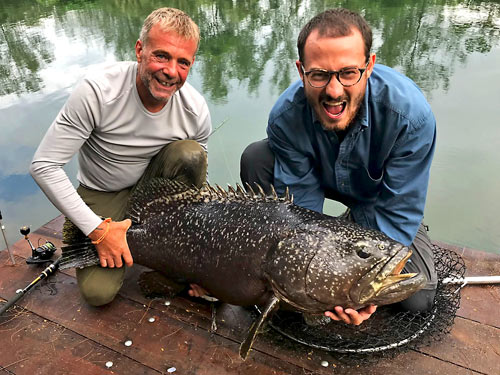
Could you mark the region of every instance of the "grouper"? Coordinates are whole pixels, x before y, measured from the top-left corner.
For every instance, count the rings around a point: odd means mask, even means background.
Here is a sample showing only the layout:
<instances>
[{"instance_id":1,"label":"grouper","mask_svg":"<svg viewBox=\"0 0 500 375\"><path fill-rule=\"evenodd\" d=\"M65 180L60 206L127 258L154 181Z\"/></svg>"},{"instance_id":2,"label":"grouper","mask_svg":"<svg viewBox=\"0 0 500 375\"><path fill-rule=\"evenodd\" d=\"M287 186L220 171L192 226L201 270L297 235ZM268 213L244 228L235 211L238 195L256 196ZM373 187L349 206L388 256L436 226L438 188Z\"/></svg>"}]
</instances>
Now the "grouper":
<instances>
[{"instance_id":1,"label":"grouper","mask_svg":"<svg viewBox=\"0 0 500 375\"><path fill-rule=\"evenodd\" d=\"M226 303L244 306L261 306L262 315L254 323L240 349L240 355L245 358L261 325L280 305L308 314L320 314L337 306L359 309L369 304L384 305L402 301L423 287L426 278L421 274L401 273L411 253L409 249L378 231L364 228L354 223L303 208L293 204L293 199L287 192L281 198L272 189L272 194L266 196L262 190L230 186L226 191L218 186L205 185L201 188L192 188L178 182L158 178L144 185L135 192L130 201L127 215L133 222L127 233L127 240L134 262L161 272L169 278L179 283L194 283L204 288L212 296ZM75 236L65 240L71 244L63 247L63 260L60 267L65 268L78 253L87 254L86 265L98 264L97 254L88 238L78 240Z\"/></svg>"}]
</instances>

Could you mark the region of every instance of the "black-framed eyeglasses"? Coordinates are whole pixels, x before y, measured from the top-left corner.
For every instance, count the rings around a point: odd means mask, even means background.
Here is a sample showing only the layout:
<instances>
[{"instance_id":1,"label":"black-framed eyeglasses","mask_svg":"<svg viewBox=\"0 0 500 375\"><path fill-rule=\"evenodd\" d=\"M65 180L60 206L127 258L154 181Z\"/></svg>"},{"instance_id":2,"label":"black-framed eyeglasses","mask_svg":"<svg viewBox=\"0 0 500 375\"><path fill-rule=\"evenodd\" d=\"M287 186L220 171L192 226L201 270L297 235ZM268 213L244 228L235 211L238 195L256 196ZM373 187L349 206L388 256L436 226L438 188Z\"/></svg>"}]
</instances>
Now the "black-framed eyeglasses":
<instances>
[{"instance_id":1,"label":"black-framed eyeglasses","mask_svg":"<svg viewBox=\"0 0 500 375\"><path fill-rule=\"evenodd\" d=\"M365 68L360 68L352 67L344 68L338 71L330 71L322 69L312 69L306 72L302 63L301 62L301 67L303 74L304 74L309 85L315 88L322 88L326 86L330 83L332 76L335 75L338 81L345 87L349 87L357 84L361 79L363 74L366 70L368 66L369 61L365 64Z\"/></svg>"}]
</instances>

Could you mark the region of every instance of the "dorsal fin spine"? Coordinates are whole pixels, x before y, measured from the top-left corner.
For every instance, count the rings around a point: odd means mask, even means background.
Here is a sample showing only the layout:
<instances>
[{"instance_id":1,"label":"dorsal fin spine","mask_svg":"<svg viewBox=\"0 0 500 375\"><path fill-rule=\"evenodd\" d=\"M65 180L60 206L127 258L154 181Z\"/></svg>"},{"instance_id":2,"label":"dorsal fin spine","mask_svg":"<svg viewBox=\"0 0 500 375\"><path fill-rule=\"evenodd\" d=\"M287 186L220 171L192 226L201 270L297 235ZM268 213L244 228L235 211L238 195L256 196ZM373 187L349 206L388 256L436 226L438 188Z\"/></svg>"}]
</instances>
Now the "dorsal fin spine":
<instances>
[{"instance_id":1,"label":"dorsal fin spine","mask_svg":"<svg viewBox=\"0 0 500 375\"><path fill-rule=\"evenodd\" d=\"M155 178L147 183L143 184L134 191L127 212L127 217L131 218L137 224L141 223L141 218L146 209L154 204L161 203L167 205L173 202L179 205L185 205L191 202L202 202L231 199L232 200L248 200L257 201L276 200L284 202L293 203L293 197L290 193L287 187L284 196L279 197L274 187L271 185L271 195L267 196L261 186L255 183L258 191L254 191L249 184L246 184L248 193L237 183L235 188L229 184L227 191L217 184L213 185L205 184L200 188L190 187L180 182L163 178Z\"/></svg>"}]
</instances>

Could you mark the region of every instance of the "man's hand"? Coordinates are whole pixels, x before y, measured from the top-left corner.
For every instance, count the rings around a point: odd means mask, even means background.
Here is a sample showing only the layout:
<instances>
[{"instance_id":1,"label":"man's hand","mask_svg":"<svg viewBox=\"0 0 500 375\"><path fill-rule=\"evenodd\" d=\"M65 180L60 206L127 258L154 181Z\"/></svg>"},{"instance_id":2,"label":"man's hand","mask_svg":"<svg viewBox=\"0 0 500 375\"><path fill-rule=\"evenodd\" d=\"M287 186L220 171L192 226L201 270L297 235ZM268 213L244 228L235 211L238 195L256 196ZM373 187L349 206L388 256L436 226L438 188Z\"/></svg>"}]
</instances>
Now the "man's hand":
<instances>
[{"instance_id":1,"label":"man's hand","mask_svg":"<svg viewBox=\"0 0 500 375\"><path fill-rule=\"evenodd\" d=\"M190 288L191 288L188 292L189 296L194 297L202 297L208 295L208 292L198 285L196 284L190 284Z\"/></svg>"},{"instance_id":2,"label":"man's hand","mask_svg":"<svg viewBox=\"0 0 500 375\"><path fill-rule=\"evenodd\" d=\"M101 266L112 268L116 267L118 268L122 267L124 262L129 268L134 263L126 239L126 233L131 224L131 219L126 219L118 222L110 221L104 221L92 232L88 236L91 240L96 241L102 238L102 239L99 243L95 245L99 256Z\"/></svg>"},{"instance_id":3,"label":"man's hand","mask_svg":"<svg viewBox=\"0 0 500 375\"><path fill-rule=\"evenodd\" d=\"M344 309L340 306L334 307L334 312L330 311L326 311L324 314L329 317L333 320L338 321L342 321L347 324L360 325L364 321L368 319L376 310L377 306L373 305L370 305L363 308L356 310L350 308Z\"/></svg>"}]
</instances>

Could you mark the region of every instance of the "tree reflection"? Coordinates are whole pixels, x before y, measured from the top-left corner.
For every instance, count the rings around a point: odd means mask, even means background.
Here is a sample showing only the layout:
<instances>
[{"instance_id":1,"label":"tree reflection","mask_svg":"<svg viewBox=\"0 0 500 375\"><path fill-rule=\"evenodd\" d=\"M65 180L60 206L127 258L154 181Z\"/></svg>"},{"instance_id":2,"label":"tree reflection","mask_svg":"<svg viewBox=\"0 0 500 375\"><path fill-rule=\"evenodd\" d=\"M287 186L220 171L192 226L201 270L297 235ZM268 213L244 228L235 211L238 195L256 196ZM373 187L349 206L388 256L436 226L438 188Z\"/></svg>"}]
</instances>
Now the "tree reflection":
<instances>
[{"instance_id":1,"label":"tree reflection","mask_svg":"<svg viewBox=\"0 0 500 375\"><path fill-rule=\"evenodd\" d=\"M363 0L328 1L324 0L234 0L172 0L167 5L185 10L200 26L202 38L196 66L202 77L203 93L215 102L226 102L232 85L244 85L249 95L256 95L264 77L263 71L270 72L271 88L279 93L297 78L294 63L296 56L296 37L302 25L315 14L327 8L341 6L358 11L363 14L374 30L375 48L379 62L397 68L415 80L428 95L438 87L447 89L450 77L457 64L464 63L468 55L474 52L487 53L500 42L500 6L497 2L480 1L412 0L367 2ZM53 60L53 44L35 28L44 19L53 18L57 26L68 35L90 45L97 38L103 40L107 49L112 50L119 60L134 59L134 45L144 18L152 10L166 4L162 0L96 0L92 1L60 0L3 0L0 15L1 34L0 39L0 95L37 91L44 85L39 76L39 71Z\"/></svg>"},{"instance_id":2,"label":"tree reflection","mask_svg":"<svg viewBox=\"0 0 500 375\"><path fill-rule=\"evenodd\" d=\"M43 13L36 4L25 11L19 11L16 0L7 0L2 3L0 14L0 95L25 92L37 92L42 86L42 81L38 74L42 66L52 61L53 57L51 52L52 48L51 44L33 28L38 24L40 17Z\"/></svg>"},{"instance_id":3,"label":"tree reflection","mask_svg":"<svg viewBox=\"0 0 500 375\"><path fill-rule=\"evenodd\" d=\"M377 52L380 61L389 66L398 68L414 80L429 96L435 88L448 89L449 79L457 65L465 62L467 55L473 52L488 53L494 45L498 45L500 37L500 5L494 2L470 1L465 4L461 1L436 1L425 0L417 2L412 1L398 2L397 6L391 5L390 1L379 2L378 7L370 5L370 9L366 11L366 18L383 41Z\"/></svg>"}]
</instances>

